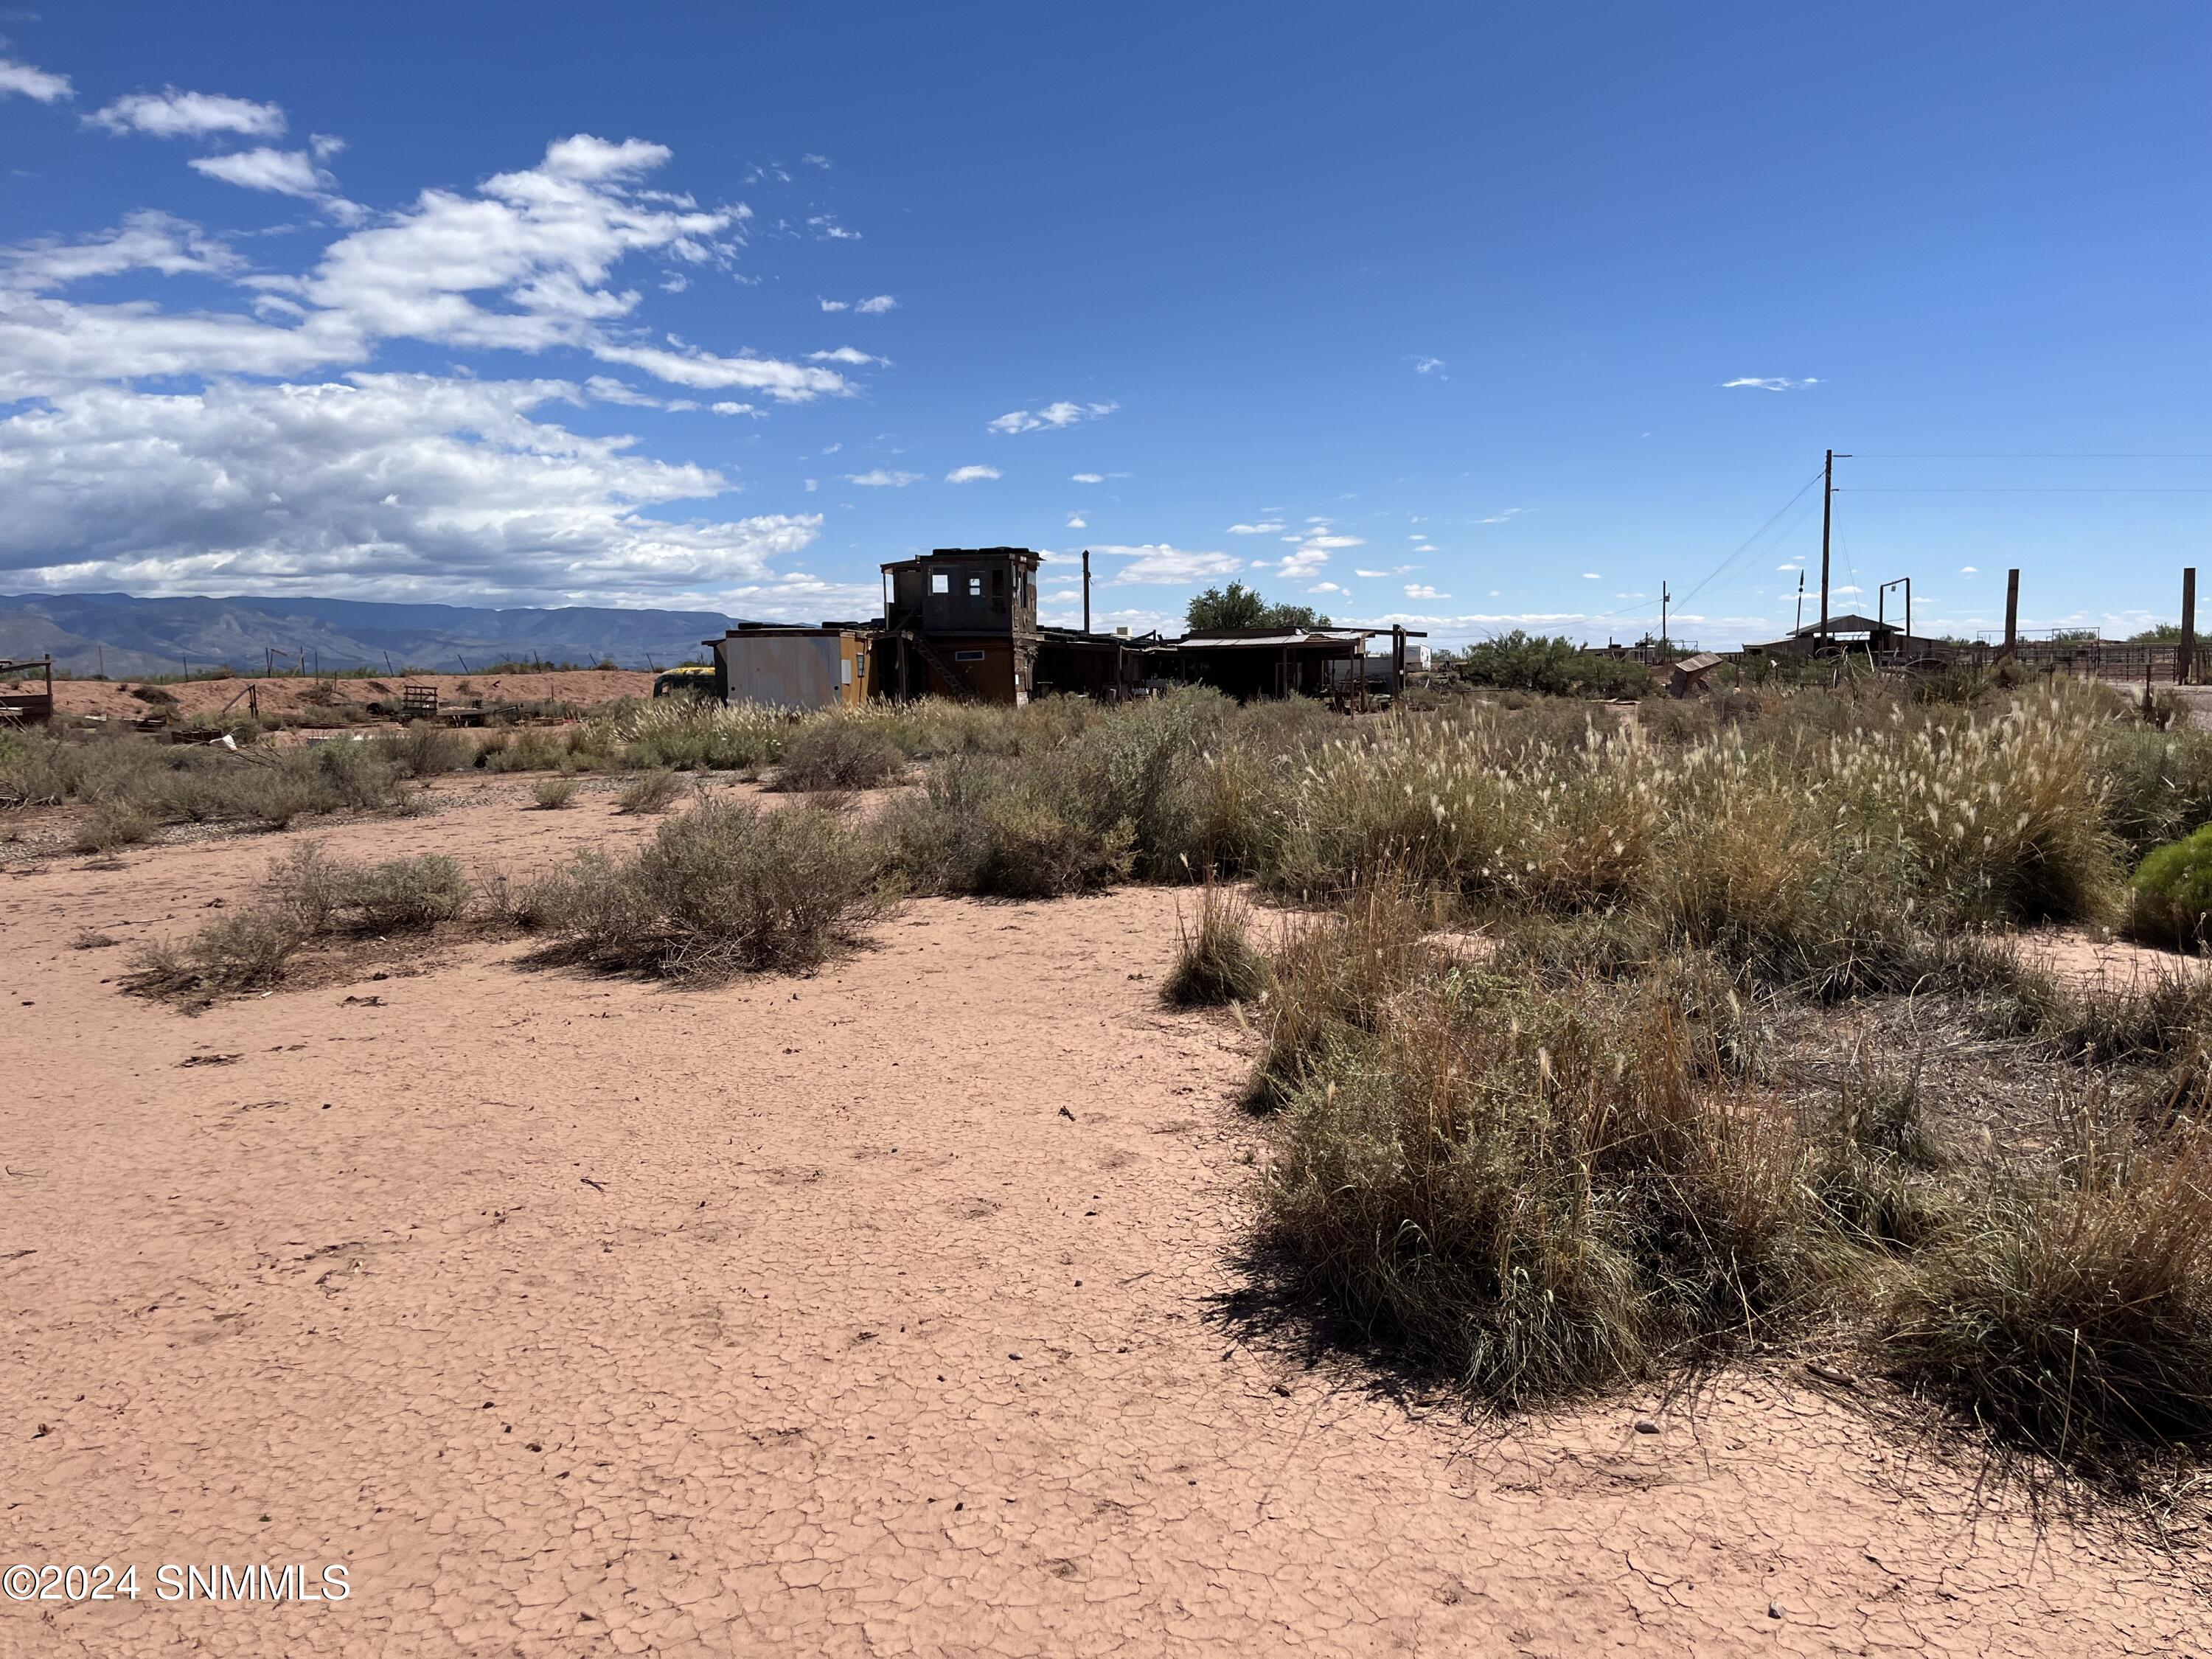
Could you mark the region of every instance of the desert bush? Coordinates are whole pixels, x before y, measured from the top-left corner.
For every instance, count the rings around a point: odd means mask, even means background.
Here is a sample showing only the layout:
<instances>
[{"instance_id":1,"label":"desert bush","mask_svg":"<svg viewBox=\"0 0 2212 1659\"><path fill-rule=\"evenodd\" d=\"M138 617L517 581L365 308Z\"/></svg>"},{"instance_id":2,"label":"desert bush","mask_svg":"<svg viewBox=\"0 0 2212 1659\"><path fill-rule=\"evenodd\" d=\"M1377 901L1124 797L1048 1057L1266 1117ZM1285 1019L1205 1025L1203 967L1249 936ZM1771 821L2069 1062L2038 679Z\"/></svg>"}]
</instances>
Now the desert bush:
<instances>
[{"instance_id":1,"label":"desert bush","mask_svg":"<svg viewBox=\"0 0 2212 1659\"><path fill-rule=\"evenodd\" d=\"M2183 841L2212 822L2212 732L2179 728L2161 732L2148 726L2118 725L2106 732L2100 768L2108 787L2106 821L2133 857L2139 859L2166 844Z\"/></svg>"},{"instance_id":2,"label":"desert bush","mask_svg":"<svg viewBox=\"0 0 2212 1659\"><path fill-rule=\"evenodd\" d=\"M1215 882L1210 872L1200 890L1194 920L1186 922L1179 909L1177 958L1163 984L1162 999L1173 1007L1212 1006L1256 1000L1267 984L1267 960L1251 941L1249 908L1240 894Z\"/></svg>"},{"instance_id":3,"label":"desert bush","mask_svg":"<svg viewBox=\"0 0 2212 1659\"><path fill-rule=\"evenodd\" d=\"M2039 1184L2008 1186L1992 1192L1971 1219L1923 1258L1889 1305L1879 1334L1880 1351L1898 1377L1968 1414L1977 1422L2065 1461L2121 1461L2150 1448L2212 1443L2212 1160L2201 1132L2171 1146L2113 1158Z\"/></svg>"},{"instance_id":4,"label":"desert bush","mask_svg":"<svg viewBox=\"0 0 2212 1659\"><path fill-rule=\"evenodd\" d=\"M800 724L787 743L775 784L781 790L804 792L877 788L897 780L905 769L904 756L880 725L865 719L830 714Z\"/></svg>"},{"instance_id":5,"label":"desert bush","mask_svg":"<svg viewBox=\"0 0 2212 1659\"><path fill-rule=\"evenodd\" d=\"M459 917L465 907L469 886L458 864L448 857L431 855L363 866L332 862L311 842L271 863L253 902L205 925L184 942L159 941L140 951L125 985L143 994L204 999L281 982L296 953L321 938L373 938L421 930Z\"/></svg>"},{"instance_id":6,"label":"desert bush","mask_svg":"<svg viewBox=\"0 0 2212 1659\"><path fill-rule=\"evenodd\" d=\"M576 787L573 779L565 776L540 779L533 787L532 795L536 806L544 810L558 810L568 806L574 794Z\"/></svg>"},{"instance_id":7,"label":"desert bush","mask_svg":"<svg viewBox=\"0 0 2212 1659\"><path fill-rule=\"evenodd\" d=\"M838 815L808 805L764 811L752 804L706 800L660 826L652 844L626 860L590 854L531 888L516 907L519 915L552 935L544 957L684 979L713 978L739 972L802 971L817 966L878 912L884 901L876 847Z\"/></svg>"},{"instance_id":8,"label":"desert bush","mask_svg":"<svg viewBox=\"0 0 2212 1659\"><path fill-rule=\"evenodd\" d=\"M1007 757L980 752L959 752L934 765L921 793L894 800L881 816L878 825L892 862L915 891L1043 899L1098 888L1129 876L1133 832L1126 819L1100 822L1115 803L1081 795L1060 750L1036 757Z\"/></svg>"},{"instance_id":9,"label":"desert bush","mask_svg":"<svg viewBox=\"0 0 2212 1659\"><path fill-rule=\"evenodd\" d=\"M2185 948L2201 947L2212 912L2212 824L2207 824L2179 841L2154 849L2143 859L2130 881L2131 904L2128 920L2130 933L2150 942Z\"/></svg>"},{"instance_id":10,"label":"desert bush","mask_svg":"<svg viewBox=\"0 0 2212 1659\"><path fill-rule=\"evenodd\" d=\"M142 809L126 799L101 803L78 825L71 840L72 850L80 853L107 853L124 846L142 843L152 838L156 827L152 818Z\"/></svg>"},{"instance_id":11,"label":"desert bush","mask_svg":"<svg viewBox=\"0 0 2212 1659\"><path fill-rule=\"evenodd\" d=\"M729 706L689 698L664 698L641 706L605 724L608 735L619 745L623 763L632 768L753 771L781 759L797 726L788 713L750 704ZM586 727L599 728L603 722L586 721Z\"/></svg>"},{"instance_id":12,"label":"desert bush","mask_svg":"<svg viewBox=\"0 0 2212 1659\"><path fill-rule=\"evenodd\" d=\"M455 731L417 721L401 732L374 739L375 757L386 763L398 776L413 779L426 778L467 769L475 763L476 750L470 740Z\"/></svg>"},{"instance_id":13,"label":"desert bush","mask_svg":"<svg viewBox=\"0 0 2212 1659\"><path fill-rule=\"evenodd\" d=\"M1667 983L1532 990L1432 958L1366 1007L1366 1031L1331 1043L1306 1069L1275 1128L1276 1156L1261 1185L1261 1238L1332 1314L1446 1371L1475 1395L1507 1407L1539 1404L1646 1374L1665 1360L1771 1336L1798 1312L1812 1279L1803 1222L1803 1148L1784 1115L1738 1079L1738 1068L1687 1018L1682 986ZM1279 969L1275 996L1298 995Z\"/></svg>"},{"instance_id":14,"label":"desert bush","mask_svg":"<svg viewBox=\"0 0 2212 1659\"><path fill-rule=\"evenodd\" d=\"M665 811L682 795L684 786L677 773L665 770L653 770L643 774L622 789L617 797L617 811L627 815L652 814Z\"/></svg>"}]
</instances>

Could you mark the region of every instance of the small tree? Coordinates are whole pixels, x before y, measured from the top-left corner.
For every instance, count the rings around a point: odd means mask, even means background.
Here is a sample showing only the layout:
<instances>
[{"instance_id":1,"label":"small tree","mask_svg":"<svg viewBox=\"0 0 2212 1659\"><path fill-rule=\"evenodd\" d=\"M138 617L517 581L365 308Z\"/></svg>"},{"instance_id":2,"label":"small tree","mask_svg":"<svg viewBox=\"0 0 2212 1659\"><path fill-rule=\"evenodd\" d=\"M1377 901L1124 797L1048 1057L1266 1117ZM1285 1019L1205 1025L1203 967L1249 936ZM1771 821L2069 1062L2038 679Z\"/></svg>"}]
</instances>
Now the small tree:
<instances>
[{"instance_id":1,"label":"small tree","mask_svg":"<svg viewBox=\"0 0 2212 1659\"><path fill-rule=\"evenodd\" d=\"M1264 629L1310 629L1329 626L1330 618L1309 606L1270 603L1256 590L1233 580L1225 589L1210 588L1191 599L1187 611L1187 628L1194 633Z\"/></svg>"}]
</instances>

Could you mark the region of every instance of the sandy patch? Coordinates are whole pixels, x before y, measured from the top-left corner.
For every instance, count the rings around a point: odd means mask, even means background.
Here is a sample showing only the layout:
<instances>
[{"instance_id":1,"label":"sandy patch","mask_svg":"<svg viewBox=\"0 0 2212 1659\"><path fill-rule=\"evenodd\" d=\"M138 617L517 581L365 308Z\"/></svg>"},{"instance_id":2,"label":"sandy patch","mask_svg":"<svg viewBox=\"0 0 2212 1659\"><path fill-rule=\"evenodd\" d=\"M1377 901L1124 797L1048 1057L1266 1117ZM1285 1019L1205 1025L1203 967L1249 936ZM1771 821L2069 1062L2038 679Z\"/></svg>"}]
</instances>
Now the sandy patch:
<instances>
[{"instance_id":1,"label":"sandy patch","mask_svg":"<svg viewBox=\"0 0 2212 1659\"><path fill-rule=\"evenodd\" d=\"M1158 1008L1176 896L1143 889L1047 905L917 902L878 929L878 946L805 981L764 980L697 994L516 967L513 945L466 944L371 988L333 985L224 1005L192 1019L115 993L123 949L69 950L87 927L129 942L194 923L210 897L236 902L287 836L127 852L118 871L46 862L0 878L0 951L10 1002L0 1027L0 1291L7 1312L0 1434L7 1561L348 1562L353 1596L339 1607L0 1606L0 1652L48 1655L1089 1654L2203 1653L2209 1614L2171 1562L2105 1535L1984 1509L1969 1481L1778 1372L1733 1379L1698 1419L1637 1434L1632 1400L1498 1437L1379 1393L1363 1370L1304 1364L1225 1317L1255 1129L1228 1103L1248 1064L1232 1024ZM488 794L483 806L325 830L340 855L440 851L519 869L651 832L599 803L534 813Z\"/></svg>"}]
</instances>

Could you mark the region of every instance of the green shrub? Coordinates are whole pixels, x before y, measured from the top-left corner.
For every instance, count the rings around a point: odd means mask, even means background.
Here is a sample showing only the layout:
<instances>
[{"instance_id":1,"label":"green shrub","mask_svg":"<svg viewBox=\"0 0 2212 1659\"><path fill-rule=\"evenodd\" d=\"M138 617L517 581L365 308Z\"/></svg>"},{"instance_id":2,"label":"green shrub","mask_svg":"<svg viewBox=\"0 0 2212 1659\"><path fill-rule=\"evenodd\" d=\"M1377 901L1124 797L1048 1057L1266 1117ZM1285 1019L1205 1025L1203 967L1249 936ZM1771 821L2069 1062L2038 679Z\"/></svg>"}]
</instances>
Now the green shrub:
<instances>
[{"instance_id":1,"label":"green shrub","mask_svg":"<svg viewBox=\"0 0 2212 1659\"><path fill-rule=\"evenodd\" d=\"M544 957L684 979L709 979L741 972L804 971L853 940L859 924L878 915L884 900L874 844L837 815L809 805L768 811L749 803L705 800L660 826L652 843L634 857L618 860L589 854L526 891L517 913L552 936Z\"/></svg>"},{"instance_id":2,"label":"green shrub","mask_svg":"<svg viewBox=\"0 0 2212 1659\"><path fill-rule=\"evenodd\" d=\"M575 781L565 775L538 780L533 787L532 795L536 806L544 810L559 810L568 806L575 794Z\"/></svg>"},{"instance_id":3,"label":"green shrub","mask_svg":"<svg viewBox=\"0 0 2212 1659\"><path fill-rule=\"evenodd\" d=\"M2205 825L2182 840L2151 851L2142 861L2130 880L2130 930L2138 937L2159 944L2196 949L2203 943L2209 920L2212 920L2212 824Z\"/></svg>"}]
</instances>

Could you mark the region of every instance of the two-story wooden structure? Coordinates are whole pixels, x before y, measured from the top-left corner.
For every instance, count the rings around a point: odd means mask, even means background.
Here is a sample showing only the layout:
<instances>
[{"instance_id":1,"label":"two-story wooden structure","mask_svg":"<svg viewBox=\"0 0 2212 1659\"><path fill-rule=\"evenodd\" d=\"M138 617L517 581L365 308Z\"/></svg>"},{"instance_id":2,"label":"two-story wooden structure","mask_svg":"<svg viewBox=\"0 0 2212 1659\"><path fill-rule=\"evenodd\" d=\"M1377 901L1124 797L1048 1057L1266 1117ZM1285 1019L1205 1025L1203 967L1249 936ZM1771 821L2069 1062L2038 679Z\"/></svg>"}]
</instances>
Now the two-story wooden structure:
<instances>
[{"instance_id":1,"label":"two-story wooden structure","mask_svg":"<svg viewBox=\"0 0 2212 1659\"><path fill-rule=\"evenodd\" d=\"M928 694L1018 705L1026 704L1036 686L1036 660L1042 637L1037 619L1037 554L1029 549L1002 547L985 549L945 549L882 567L885 609L875 687L884 694L902 698Z\"/></svg>"}]
</instances>

